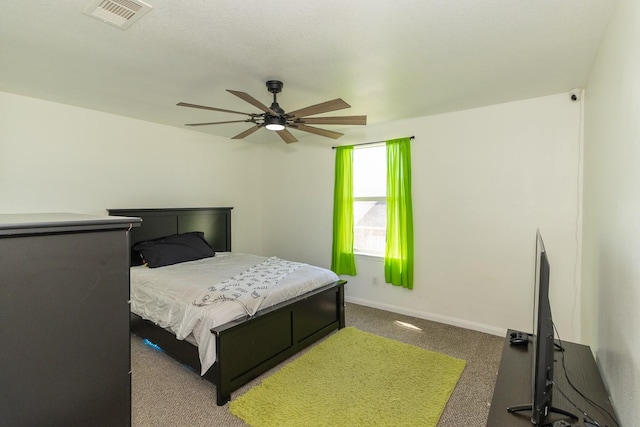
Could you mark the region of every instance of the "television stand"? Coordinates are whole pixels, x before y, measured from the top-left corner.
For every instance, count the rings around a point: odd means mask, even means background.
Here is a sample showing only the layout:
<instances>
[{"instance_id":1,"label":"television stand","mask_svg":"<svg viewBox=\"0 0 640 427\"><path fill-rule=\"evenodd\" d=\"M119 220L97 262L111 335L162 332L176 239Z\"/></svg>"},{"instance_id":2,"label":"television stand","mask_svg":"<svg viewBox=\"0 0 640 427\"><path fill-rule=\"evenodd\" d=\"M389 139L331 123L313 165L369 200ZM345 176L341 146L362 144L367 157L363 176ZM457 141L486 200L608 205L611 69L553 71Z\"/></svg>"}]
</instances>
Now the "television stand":
<instances>
[{"instance_id":1,"label":"television stand","mask_svg":"<svg viewBox=\"0 0 640 427\"><path fill-rule=\"evenodd\" d=\"M557 408L553 406L548 406L548 412L553 413L564 415L572 419L576 420L580 419L575 415L562 409ZM533 413L533 405L529 404L527 405L520 405L508 407L507 411L511 413L515 412L530 411Z\"/></svg>"},{"instance_id":2,"label":"television stand","mask_svg":"<svg viewBox=\"0 0 640 427\"><path fill-rule=\"evenodd\" d=\"M532 426L530 418L519 411L510 412L506 408L515 408L518 404L532 400L532 360L534 355L533 344L513 346L509 344L510 333L516 331L508 330L506 337L486 427L505 427ZM611 414L615 414L590 348L584 345L562 341L564 352L555 352L554 385L560 390L580 408L595 419L602 426L606 425L613 426L617 424L610 417L588 402L569 386L562 367L561 360L563 354L568 375L573 384L585 395L603 407ZM581 420L550 412L546 420L550 425L556 421L566 420L571 426L586 426ZM554 389L552 403L554 407L569 408L573 407L561 393Z\"/></svg>"}]
</instances>

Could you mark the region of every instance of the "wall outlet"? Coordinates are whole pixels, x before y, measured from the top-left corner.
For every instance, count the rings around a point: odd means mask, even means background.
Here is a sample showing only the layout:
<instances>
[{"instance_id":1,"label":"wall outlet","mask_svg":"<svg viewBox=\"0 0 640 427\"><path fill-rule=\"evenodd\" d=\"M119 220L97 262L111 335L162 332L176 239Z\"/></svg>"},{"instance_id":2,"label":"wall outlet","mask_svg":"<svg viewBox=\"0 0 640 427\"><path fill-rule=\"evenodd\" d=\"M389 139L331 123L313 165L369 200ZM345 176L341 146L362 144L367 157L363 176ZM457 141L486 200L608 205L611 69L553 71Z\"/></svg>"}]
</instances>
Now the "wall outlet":
<instances>
[{"instance_id":1,"label":"wall outlet","mask_svg":"<svg viewBox=\"0 0 640 427\"><path fill-rule=\"evenodd\" d=\"M376 276L372 277L371 282L371 283L373 286L377 286L378 284L378 277L374 277Z\"/></svg>"}]
</instances>

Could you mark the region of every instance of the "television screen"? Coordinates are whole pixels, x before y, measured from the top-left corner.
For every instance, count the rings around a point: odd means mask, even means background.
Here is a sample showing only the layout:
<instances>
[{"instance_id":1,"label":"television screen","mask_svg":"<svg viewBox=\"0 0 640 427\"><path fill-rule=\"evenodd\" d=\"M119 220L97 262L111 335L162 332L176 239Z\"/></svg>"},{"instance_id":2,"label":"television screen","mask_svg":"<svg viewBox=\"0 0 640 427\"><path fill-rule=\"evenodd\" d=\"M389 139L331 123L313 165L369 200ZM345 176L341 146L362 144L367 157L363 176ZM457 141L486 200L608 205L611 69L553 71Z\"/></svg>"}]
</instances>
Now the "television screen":
<instances>
[{"instance_id":1,"label":"television screen","mask_svg":"<svg viewBox=\"0 0 640 427\"><path fill-rule=\"evenodd\" d=\"M541 234L538 229L536 236L536 277L535 281L533 347L535 353L533 367L532 396L533 394L532 423L537 425L543 423L551 405L553 385L554 335L549 296L549 287L550 267Z\"/></svg>"},{"instance_id":2,"label":"television screen","mask_svg":"<svg viewBox=\"0 0 640 427\"><path fill-rule=\"evenodd\" d=\"M549 290L550 268L548 257L540 231L537 229L536 237L534 296L533 325L533 348L534 354L532 368L532 399L531 404L520 405L507 408L508 412L531 411L531 423L535 425L545 425L548 412L554 412L576 419L575 415L552 406L554 363L554 328L549 297Z\"/></svg>"}]
</instances>

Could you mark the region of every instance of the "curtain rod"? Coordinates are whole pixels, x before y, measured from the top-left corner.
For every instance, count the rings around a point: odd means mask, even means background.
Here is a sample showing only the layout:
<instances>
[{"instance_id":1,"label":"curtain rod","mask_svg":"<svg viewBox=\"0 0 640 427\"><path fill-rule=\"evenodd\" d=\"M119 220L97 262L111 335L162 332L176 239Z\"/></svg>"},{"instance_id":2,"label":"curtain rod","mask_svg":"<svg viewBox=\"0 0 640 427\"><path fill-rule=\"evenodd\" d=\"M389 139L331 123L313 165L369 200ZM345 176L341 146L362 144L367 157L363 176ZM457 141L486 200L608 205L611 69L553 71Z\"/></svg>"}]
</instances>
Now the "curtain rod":
<instances>
[{"instance_id":1,"label":"curtain rod","mask_svg":"<svg viewBox=\"0 0 640 427\"><path fill-rule=\"evenodd\" d=\"M376 142L371 142L356 144L355 144L350 145L354 147L359 146L369 145L385 143L387 141L374 141ZM410 136L409 139L411 140L415 139L415 136ZM334 149L338 148L338 146L333 146L332 149Z\"/></svg>"}]
</instances>

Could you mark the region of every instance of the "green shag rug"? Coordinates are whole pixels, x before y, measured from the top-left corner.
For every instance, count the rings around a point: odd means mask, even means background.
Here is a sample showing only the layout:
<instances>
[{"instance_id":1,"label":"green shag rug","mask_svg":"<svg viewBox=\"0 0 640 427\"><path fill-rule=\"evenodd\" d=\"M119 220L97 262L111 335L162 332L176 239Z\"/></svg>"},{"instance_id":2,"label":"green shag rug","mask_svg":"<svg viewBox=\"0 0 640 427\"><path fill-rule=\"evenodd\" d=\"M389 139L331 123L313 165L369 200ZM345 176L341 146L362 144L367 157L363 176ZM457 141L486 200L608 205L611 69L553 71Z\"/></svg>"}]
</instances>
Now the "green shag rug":
<instances>
[{"instance_id":1,"label":"green shag rug","mask_svg":"<svg viewBox=\"0 0 640 427\"><path fill-rule=\"evenodd\" d=\"M348 327L337 332L230 403L230 411L253 427L314 426L436 426L447 402L465 366L465 361Z\"/></svg>"}]
</instances>

